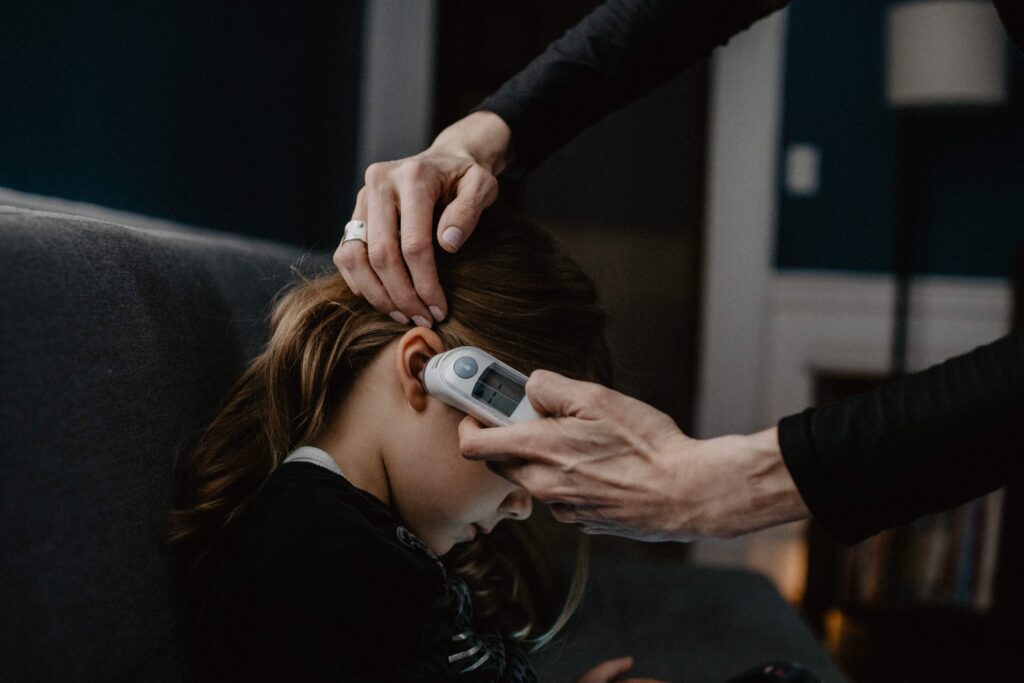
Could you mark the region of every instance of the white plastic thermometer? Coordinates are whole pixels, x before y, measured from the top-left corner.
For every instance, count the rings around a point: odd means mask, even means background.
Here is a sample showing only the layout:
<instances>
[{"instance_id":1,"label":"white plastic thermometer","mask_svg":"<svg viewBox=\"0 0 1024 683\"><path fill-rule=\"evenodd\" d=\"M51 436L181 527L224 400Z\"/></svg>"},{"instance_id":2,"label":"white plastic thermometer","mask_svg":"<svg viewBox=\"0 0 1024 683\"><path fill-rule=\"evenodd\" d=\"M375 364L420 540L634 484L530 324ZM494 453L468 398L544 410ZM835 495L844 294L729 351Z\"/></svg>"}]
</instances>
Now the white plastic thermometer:
<instances>
[{"instance_id":1,"label":"white plastic thermometer","mask_svg":"<svg viewBox=\"0 0 1024 683\"><path fill-rule=\"evenodd\" d=\"M473 416L488 426L502 426L542 417L533 410L525 391L527 377L478 348L464 345L433 356L421 372L421 381L429 394L450 405Z\"/></svg>"}]
</instances>

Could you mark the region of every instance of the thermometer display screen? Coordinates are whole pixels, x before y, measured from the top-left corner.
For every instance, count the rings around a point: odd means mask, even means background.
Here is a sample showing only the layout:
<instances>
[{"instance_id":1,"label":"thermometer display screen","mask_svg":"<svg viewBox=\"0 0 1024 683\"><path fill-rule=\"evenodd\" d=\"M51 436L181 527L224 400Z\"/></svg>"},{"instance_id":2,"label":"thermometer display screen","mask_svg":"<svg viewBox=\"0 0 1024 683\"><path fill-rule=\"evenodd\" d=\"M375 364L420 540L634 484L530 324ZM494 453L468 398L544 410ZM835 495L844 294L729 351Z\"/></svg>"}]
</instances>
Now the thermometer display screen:
<instances>
[{"instance_id":1,"label":"thermometer display screen","mask_svg":"<svg viewBox=\"0 0 1024 683\"><path fill-rule=\"evenodd\" d=\"M483 372L473 388L472 396L478 399L494 408L509 418L525 395L525 386L497 366L492 364Z\"/></svg>"}]
</instances>

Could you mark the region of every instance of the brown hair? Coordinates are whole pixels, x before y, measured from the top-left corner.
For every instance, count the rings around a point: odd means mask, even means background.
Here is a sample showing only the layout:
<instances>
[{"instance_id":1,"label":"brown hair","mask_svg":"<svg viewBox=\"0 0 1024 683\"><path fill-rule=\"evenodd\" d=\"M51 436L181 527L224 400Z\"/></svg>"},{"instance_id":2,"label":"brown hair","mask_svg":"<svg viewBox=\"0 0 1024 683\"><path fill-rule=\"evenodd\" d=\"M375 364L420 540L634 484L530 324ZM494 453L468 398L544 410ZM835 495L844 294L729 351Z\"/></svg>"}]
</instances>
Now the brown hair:
<instances>
[{"instance_id":1,"label":"brown hair","mask_svg":"<svg viewBox=\"0 0 1024 683\"><path fill-rule=\"evenodd\" d=\"M190 581L201 581L203 561L223 531L239 517L283 458L292 450L315 441L356 378L384 347L408 330L354 295L337 271L310 278L301 275L272 307L269 341L235 384L222 408L177 469L176 506L170 515L169 542L179 549ZM604 336L605 313L597 301L593 284L574 262L557 248L552 239L533 224L509 210L493 208L484 213L472 237L457 255L436 251L438 272L448 300L449 315L434 328L446 347L476 345L527 374L538 368L552 369L570 377L611 384L610 359ZM533 516L527 523L502 523L490 534L445 555L445 563L468 582L477 616L537 648L547 642L566 621L581 597L586 571L586 537L581 535L575 573L561 612L550 611L552 589Z\"/></svg>"}]
</instances>

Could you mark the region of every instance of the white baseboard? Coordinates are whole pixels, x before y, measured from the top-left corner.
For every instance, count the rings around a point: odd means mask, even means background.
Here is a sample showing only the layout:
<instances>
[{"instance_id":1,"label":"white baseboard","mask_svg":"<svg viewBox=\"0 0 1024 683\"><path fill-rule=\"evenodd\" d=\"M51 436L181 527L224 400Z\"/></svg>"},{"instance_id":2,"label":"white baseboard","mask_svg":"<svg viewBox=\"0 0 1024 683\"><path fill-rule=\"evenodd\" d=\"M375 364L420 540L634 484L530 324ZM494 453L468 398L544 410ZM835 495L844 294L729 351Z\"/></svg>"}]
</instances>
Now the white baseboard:
<instances>
[{"instance_id":1,"label":"white baseboard","mask_svg":"<svg viewBox=\"0 0 1024 683\"><path fill-rule=\"evenodd\" d=\"M766 366L764 394L761 400L763 423L770 424L813 403L814 371L822 369L853 372L882 373L889 369L895 289L891 276L826 272L788 272L774 274L770 294L769 328L763 355ZM927 276L916 279L912 285L908 336L908 367L912 370L928 367L1005 335L1010 325L1011 297L1007 281L979 278Z\"/></svg>"}]
</instances>

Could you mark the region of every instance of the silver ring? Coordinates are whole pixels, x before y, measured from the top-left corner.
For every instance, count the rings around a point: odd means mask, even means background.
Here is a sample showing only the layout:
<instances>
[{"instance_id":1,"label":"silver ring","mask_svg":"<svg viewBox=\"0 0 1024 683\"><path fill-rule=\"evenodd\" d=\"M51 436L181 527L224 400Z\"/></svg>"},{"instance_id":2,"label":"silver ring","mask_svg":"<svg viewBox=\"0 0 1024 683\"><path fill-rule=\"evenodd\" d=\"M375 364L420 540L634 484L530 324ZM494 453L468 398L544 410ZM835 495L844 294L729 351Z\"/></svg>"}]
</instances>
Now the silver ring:
<instances>
[{"instance_id":1,"label":"silver ring","mask_svg":"<svg viewBox=\"0 0 1024 683\"><path fill-rule=\"evenodd\" d=\"M358 240L367 243L366 236L366 226L365 222L358 220L350 220L345 226L341 245L350 240Z\"/></svg>"}]
</instances>

